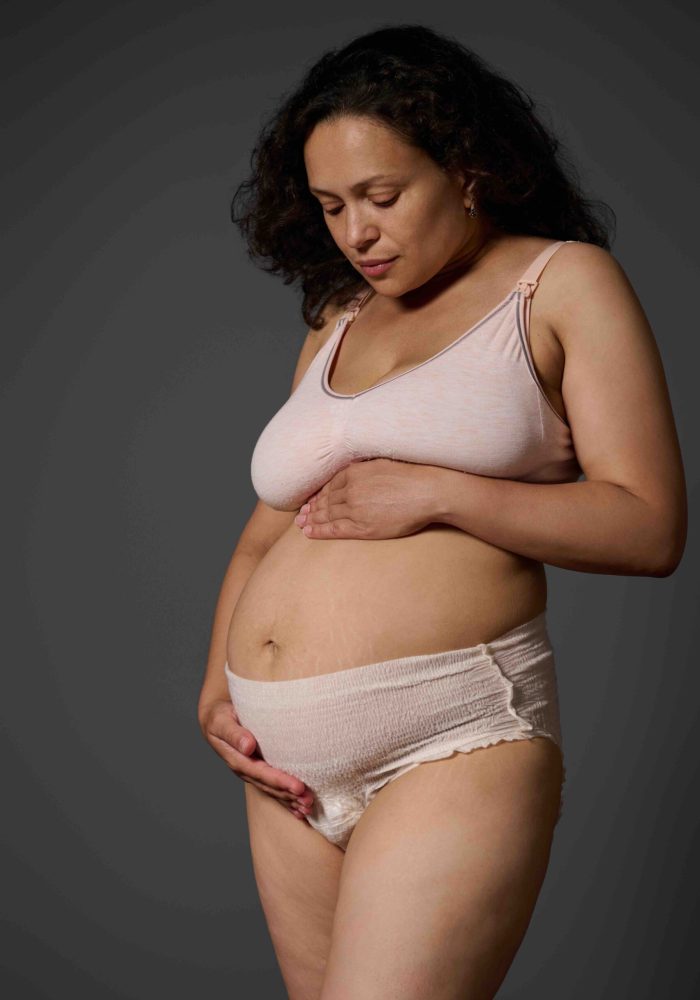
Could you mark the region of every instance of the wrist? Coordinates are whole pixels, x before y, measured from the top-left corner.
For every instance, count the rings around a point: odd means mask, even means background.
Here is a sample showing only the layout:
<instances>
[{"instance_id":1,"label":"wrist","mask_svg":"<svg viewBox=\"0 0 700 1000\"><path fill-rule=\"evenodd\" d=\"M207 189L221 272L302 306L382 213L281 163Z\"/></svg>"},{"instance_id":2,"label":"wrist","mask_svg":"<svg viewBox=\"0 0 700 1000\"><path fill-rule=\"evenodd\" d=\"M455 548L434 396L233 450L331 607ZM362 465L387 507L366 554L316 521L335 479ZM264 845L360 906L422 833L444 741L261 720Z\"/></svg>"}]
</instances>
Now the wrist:
<instances>
[{"instance_id":1,"label":"wrist","mask_svg":"<svg viewBox=\"0 0 700 1000\"><path fill-rule=\"evenodd\" d=\"M427 514L429 522L448 523L448 519L450 507L450 487L454 470L439 466L423 466L423 474L428 485L426 500Z\"/></svg>"}]
</instances>

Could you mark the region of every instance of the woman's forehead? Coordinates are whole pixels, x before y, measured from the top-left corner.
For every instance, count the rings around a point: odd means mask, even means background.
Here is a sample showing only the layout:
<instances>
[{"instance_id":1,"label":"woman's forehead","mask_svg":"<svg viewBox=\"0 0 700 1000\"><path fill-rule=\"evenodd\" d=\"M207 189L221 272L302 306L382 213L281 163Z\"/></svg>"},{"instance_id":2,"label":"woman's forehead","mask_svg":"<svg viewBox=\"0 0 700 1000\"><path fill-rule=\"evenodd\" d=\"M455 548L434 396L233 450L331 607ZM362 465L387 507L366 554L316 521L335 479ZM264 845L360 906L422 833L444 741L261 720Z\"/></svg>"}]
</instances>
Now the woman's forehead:
<instances>
[{"instance_id":1,"label":"woman's forehead","mask_svg":"<svg viewBox=\"0 0 700 1000\"><path fill-rule=\"evenodd\" d=\"M316 193L322 190L331 179L336 183L339 177L352 189L358 189L371 183L396 181L408 171L413 173L423 160L429 159L423 151L407 143L389 129L376 126L372 123L324 123L319 123L307 139L304 149L304 159L311 189Z\"/></svg>"}]
</instances>

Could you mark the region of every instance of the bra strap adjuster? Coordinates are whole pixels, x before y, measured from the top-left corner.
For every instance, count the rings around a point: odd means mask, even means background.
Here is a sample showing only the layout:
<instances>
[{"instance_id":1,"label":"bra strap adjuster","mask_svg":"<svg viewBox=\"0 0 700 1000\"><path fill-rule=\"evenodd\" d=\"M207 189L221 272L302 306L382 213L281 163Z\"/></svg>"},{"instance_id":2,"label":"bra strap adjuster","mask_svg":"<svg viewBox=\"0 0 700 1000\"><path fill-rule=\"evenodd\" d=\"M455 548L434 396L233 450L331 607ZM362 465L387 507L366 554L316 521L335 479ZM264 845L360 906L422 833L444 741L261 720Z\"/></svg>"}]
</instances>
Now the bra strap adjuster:
<instances>
[{"instance_id":1,"label":"bra strap adjuster","mask_svg":"<svg viewBox=\"0 0 700 1000\"><path fill-rule=\"evenodd\" d=\"M517 282L518 291L520 291L525 298L531 297L535 289L539 285L537 280L532 281L530 280L522 279Z\"/></svg>"}]
</instances>

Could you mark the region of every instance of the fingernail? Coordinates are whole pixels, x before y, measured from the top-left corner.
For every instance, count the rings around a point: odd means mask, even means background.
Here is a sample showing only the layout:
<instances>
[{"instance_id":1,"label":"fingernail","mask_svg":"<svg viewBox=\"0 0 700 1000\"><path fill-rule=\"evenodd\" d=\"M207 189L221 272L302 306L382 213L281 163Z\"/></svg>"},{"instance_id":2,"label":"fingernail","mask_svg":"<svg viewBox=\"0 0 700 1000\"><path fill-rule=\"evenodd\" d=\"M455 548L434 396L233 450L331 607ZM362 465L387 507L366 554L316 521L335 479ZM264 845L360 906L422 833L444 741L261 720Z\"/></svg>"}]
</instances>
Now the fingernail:
<instances>
[{"instance_id":1,"label":"fingernail","mask_svg":"<svg viewBox=\"0 0 700 1000\"><path fill-rule=\"evenodd\" d=\"M250 739L243 737L239 742L239 749L243 752L248 752L251 748L252 745Z\"/></svg>"}]
</instances>

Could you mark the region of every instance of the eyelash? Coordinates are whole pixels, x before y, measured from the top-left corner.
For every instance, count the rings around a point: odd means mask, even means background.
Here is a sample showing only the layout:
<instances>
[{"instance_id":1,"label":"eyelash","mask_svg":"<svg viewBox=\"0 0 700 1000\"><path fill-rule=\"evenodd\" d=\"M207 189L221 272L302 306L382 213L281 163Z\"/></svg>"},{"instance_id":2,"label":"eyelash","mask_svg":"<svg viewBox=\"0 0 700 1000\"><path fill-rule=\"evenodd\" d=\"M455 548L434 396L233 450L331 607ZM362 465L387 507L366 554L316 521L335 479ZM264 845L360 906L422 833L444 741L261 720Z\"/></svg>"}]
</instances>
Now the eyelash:
<instances>
[{"instance_id":1,"label":"eyelash","mask_svg":"<svg viewBox=\"0 0 700 1000\"><path fill-rule=\"evenodd\" d=\"M385 208L389 207L395 203L399 196L398 194L392 198L388 201L384 202L373 202L371 203L379 207ZM338 214L341 209L340 208L332 210L324 210L324 214L334 216Z\"/></svg>"}]
</instances>

